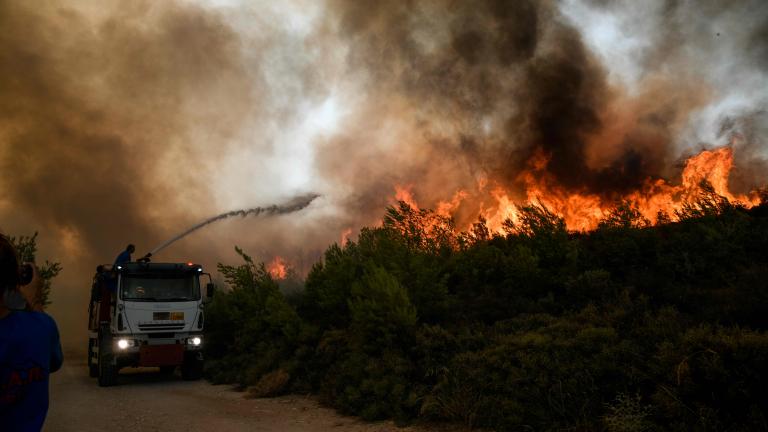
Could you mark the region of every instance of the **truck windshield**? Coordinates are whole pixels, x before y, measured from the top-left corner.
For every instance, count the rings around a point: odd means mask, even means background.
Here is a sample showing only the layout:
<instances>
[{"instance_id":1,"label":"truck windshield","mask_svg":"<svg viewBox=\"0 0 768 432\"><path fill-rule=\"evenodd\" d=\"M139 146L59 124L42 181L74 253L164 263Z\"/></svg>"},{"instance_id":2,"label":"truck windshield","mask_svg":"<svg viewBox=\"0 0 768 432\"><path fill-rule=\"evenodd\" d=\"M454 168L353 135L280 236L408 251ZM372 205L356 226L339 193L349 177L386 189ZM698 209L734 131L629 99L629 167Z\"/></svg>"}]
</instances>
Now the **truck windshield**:
<instances>
[{"instance_id":1,"label":"truck windshield","mask_svg":"<svg viewBox=\"0 0 768 432\"><path fill-rule=\"evenodd\" d=\"M160 274L156 275L123 275L121 285L121 295L123 300L140 301L194 301L200 299L200 294L198 278L192 275L165 275Z\"/></svg>"}]
</instances>

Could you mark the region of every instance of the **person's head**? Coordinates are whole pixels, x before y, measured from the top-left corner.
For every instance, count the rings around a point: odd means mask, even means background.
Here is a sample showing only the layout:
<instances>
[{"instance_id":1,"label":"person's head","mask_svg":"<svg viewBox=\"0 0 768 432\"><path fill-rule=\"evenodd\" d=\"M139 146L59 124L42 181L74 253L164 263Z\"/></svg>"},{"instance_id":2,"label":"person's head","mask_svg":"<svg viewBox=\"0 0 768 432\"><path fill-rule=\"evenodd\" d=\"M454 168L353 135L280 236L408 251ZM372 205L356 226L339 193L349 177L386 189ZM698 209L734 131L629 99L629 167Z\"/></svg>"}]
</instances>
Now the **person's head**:
<instances>
[{"instance_id":1,"label":"person's head","mask_svg":"<svg viewBox=\"0 0 768 432\"><path fill-rule=\"evenodd\" d=\"M3 235L0 235L0 302L2 302L2 298L6 291L15 290L19 283L19 263L17 254L15 249L10 242L8 238Z\"/></svg>"},{"instance_id":2,"label":"person's head","mask_svg":"<svg viewBox=\"0 0 768 432\"><path fill-rule=\"evenodd\" d=\"M133 244L129 244L126 249L127 252L131 253L131 254L135 252L135 246Z\"/></svg>"}]
</instances>

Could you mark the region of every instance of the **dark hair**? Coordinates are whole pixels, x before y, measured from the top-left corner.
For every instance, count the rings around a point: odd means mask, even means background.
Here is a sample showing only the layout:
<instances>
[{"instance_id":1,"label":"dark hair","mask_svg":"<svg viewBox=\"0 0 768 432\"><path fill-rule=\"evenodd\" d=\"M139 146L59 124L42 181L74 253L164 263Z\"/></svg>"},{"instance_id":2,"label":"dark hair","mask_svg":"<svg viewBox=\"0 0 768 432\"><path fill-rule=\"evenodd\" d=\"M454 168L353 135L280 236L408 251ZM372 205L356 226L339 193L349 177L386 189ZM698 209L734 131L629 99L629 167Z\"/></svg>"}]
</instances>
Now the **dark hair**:
<instances>
[{"instance_id":1,"label":"dark hair","mask_svg":"<svg viewBox=\"0 0 768 432\"><path fill-rule=\"evenodd\" d=\"M7 290L11 290L15 289L19 282L19 266L18 257L15 249L6 236L0 234L0 296Z\"/></svg>"},{"instance_id":2,"label":"dark hair","mask_svg":"<svg viewBox=\"0 0 768 432\"><path fill-rule=\"evenodd\" d=\"M135 245L131 244L128 244L127 248L126 246L126 250L131 250L131 248L134 252L135 250Z\"/></svg>"}]
</instances>

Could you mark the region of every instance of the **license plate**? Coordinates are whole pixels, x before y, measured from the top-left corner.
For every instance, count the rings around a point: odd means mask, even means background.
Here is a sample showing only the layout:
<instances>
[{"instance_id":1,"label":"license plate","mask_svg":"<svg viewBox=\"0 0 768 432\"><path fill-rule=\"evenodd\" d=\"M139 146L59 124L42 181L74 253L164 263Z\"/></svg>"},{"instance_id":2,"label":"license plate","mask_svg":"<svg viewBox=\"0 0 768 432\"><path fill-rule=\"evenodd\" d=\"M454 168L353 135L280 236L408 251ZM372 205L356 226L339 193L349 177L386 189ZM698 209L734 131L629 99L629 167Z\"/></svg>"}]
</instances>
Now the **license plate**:
<instances>
[{"instance_id":1,"label":"license plate","mask_svg":"<svg viewBox=\"0 0 768 432\"><path fill-rule=\"evenodd\" d=\"M184 345L178 344L172 344L170 345L142 345L140 349L139 366L163 366L167 365L174 366L183 363L184 357Z\"/></svg>"},{"instance_id":2,"label":"license plate","mask_svg":"<svg viewBox=\"0 0 768 432\"><path fill-rule=\"evenodd\" d=\"M176 321L184 321L184 312L153 312L153 320L163 321L167 320Z\"/></svg>"}]
</instances>

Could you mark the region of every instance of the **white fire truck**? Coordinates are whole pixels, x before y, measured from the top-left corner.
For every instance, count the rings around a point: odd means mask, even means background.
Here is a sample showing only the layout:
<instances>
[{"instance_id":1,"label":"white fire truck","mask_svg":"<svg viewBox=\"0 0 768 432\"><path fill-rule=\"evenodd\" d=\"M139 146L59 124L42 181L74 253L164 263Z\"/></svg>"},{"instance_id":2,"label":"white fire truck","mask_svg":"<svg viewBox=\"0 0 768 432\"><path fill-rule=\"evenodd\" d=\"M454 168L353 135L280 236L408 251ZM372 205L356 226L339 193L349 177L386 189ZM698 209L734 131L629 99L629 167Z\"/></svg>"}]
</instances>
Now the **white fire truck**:
<instances>
[{"instance_id":1,"label":"white fire truck","mask_svg":"<svg viewBox=\"0 0 768 432\"><path fill-rule=\"evenodd\" d=\"M204 298L212 298L214 288L210 274L204 273L201 266L191 263L166 263L132 262L114 266L107 265L99 266L94 277L89 312L88 366L91 377L97 377L99 386L111 386L117 384L119 370L124 367L159 367L163 373L172 373L180 366L183 379L197 380L202 376L203 362ZM208 277L204 297L200 286L202 276Z\"/></svg>"}]
</instances>

